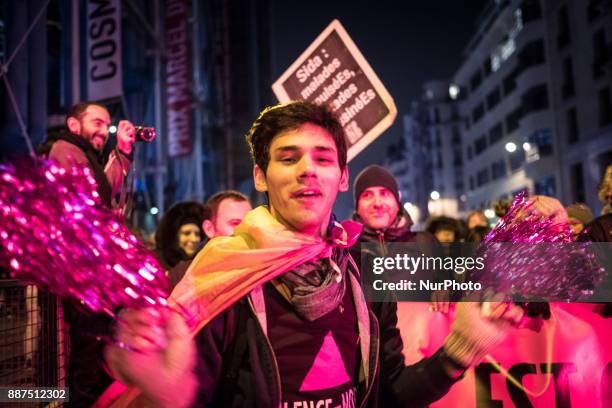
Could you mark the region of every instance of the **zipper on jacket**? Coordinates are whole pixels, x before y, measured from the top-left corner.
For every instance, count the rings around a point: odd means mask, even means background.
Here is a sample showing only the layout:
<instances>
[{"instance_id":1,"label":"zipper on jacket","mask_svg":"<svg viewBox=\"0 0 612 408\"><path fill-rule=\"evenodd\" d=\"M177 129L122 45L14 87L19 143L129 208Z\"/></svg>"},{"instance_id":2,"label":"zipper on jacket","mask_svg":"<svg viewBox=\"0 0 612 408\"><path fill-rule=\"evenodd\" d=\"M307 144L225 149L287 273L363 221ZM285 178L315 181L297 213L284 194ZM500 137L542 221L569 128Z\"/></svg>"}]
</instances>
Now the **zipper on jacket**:
<instances>
[{"instance_id":1,"label":"zipper on jacket","mask_svg":"<svg viewBox=\"0 0 612 408\"><path fill-rule=\"evenodd\" d=\"M264 332L260 322L258 318L257 319L257 314L253 305L250 297L248 297L248 301L249 305L255 316L255 318L268 347L271 355L274 366L274 373L278 391L277 395L278 405L279 408L282 407L282 403L281 382L277 361L270 341L268 337Z\"/></svg>"},{"instance_id":2,"label":"zipper on jacket","mask_svg":"<svg viewBox=\"0 0 612 408\"><path fill-rule=\"evenodd\" d=\"M369 386L360 405L360 408L364 408L368 400L369 396L374 386L375 381L378 374L379 363L380 357L380 325L377 324L379 333L376 343L376 352L374 364L374 368ZM373 313L370 312L369 315L370 319L375 318ZM379 382L381 381L379 378ZM380 388L380 383L379 386Z\"/></svg>"},{"instance_id":3,"label":"zipper on jacket","mask_svg":"<svg viewBox=\"0 0 612 408\"><path fill-rule=\"evenodd\" d=\"M380 246L381 254L384 256L388 255L385 247L384 231L383 230L379 230L377 231L378 235L378 239Z\"/></svg>"}]
</instances>

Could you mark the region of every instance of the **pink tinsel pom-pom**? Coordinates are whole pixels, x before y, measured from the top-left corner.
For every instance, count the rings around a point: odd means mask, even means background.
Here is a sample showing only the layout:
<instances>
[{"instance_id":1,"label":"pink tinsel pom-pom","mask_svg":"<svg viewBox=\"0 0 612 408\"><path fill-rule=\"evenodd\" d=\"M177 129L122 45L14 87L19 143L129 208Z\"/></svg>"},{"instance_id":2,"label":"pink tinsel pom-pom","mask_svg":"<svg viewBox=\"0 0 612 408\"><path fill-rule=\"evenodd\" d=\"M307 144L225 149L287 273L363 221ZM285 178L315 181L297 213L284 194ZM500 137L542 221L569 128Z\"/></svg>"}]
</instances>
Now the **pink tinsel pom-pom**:
<instances>
[{"instance_id":1,"label":"pink tinsel pom-pom","mask_svg":"<svg viewBox=\"0 0 612 408\"><path fill-rule=\"evenodd\" d=\"M101 204L89 167L76 165L67 170L50 161L35 162L24 158L12 164L0 164L0 265L9 269L13 277L49 290L60 297L78 299L89 309L96 312L105 312L112 315L118 307L135 307L147 305L165 305L169 287L164 271L151 251L147 250L129 230L113 215L112 211Z\"/></svg>"},{"instance_id":2,"label":"pink tinsel pom-pom","mask_svg":"<svg viewBox=\"0 0 612 408\"><path fill-rule=\"evenodd\" d=\"M471 278L496 291L530 299L565 301L585 299L593 294L593 290L603 278L605 271L598 263L593 252L589 250L590 243L574 243L565 217L557 213L545 214L535 208L533 199L524 192L517 195L508 212L485 238L478 250L479 254L485 258L485 268L474 273Z\"/></svg>"}]
</instances>

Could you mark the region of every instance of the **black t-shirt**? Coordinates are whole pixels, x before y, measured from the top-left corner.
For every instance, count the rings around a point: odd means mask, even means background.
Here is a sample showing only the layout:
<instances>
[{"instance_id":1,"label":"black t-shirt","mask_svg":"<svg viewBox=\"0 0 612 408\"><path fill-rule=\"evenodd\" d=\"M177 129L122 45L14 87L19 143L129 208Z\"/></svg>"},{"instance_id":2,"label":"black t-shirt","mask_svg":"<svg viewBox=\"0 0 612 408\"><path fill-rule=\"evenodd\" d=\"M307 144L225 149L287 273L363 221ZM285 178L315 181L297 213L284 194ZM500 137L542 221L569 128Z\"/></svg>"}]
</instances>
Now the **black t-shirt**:
<instances>
[{"instance_id":1,"label":"black t-shirt","mask_svg":"<svg viewBox=\"0 0 612 408\"><path fill-rule=\"evenodd\" d=\"M277 360L281 382L282 398L281 408L321 408L352 407L356 406L356 390L360 360L360 353L357 320L350 284L346 282L347 287L342 301L339 306L324 316L312 322L303 319L295 312L292 305L270 284L264 285L264 291L267 315L268 335Z\"/></svg>"}]
</instances>

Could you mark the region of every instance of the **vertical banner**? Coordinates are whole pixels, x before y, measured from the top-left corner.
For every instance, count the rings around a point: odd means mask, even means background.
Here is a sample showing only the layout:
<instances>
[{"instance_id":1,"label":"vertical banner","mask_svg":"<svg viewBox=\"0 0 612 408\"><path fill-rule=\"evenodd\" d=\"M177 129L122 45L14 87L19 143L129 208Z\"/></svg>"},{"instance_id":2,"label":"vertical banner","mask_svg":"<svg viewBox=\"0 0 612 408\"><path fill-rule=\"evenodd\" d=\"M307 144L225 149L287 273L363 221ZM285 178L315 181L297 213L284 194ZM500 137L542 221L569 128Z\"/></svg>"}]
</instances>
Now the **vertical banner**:
<instances>
[{"instance_id":1,"label":"vertical banner","mask_svg":"<svg viewBox=\"0 0 612 408\"><path fill-rule=\"evenodd\" d=\"M86 57L87 61L87 100L98 101L117 97L122 95L122 77L121 17L120 0L87 0L87 25L86 29L87 47Z\"/></svg>"},{"instance_id":2,"label":"vertical banner","mask_svg":"<svg viewBox=\"0 0 612 408\"><path fill-rule=\"evenodd\" d=\"M191 118L191 88L189 62L189 31L188 27L189 7L189 0L166 0L165 5L166 16L165 23L166 67L166 95L168 154L171 158L187 155L192 152Z\"/></svg>"},{"instance_id":3,"label":"vertical banner","mask_svg":"<svg viewBox=\"0 0 612 408\"><path fill-rule=\"evenodd\" d=\"M282 104L291 100L303 100L326 105L336 114L347 135L348 152L348 161L353 158L392 124L397 113L393 99L339 21L335 19L281 76L272 86L273 91Z\"/></svg>"}]
</instances>

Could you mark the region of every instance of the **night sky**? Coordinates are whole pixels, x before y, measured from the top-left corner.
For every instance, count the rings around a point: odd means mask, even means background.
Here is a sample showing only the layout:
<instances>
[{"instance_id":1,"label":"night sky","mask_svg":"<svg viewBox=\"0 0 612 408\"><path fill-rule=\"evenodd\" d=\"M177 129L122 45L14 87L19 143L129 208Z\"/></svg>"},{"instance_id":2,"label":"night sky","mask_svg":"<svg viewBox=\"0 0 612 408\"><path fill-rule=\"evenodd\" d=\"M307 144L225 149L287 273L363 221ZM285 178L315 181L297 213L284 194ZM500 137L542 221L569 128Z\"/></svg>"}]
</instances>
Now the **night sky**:
<instances>
[{"instance_id":1,"label":"night sky","mask_svg":"<svg viewBox=\"0 0 612 408\"><path fill-rule=\"evenodd\" d=\"M333 19L339 19L392 96L398 109L398 115L393 125L373 143L352 160L349 166L351 181L361 169L370 164L383 161L388 145L397 143L402 133L402 115L407 113L412 100L420 99L422 86L427 80L450 78L459 66L463 50L474 33L478 18L486 4L486 0L448 1L394 1L386 0L364 1L336 1L308 0L303 2L271 0L272 26L272 68L273 80L277 79ZM342 218L347 217L353 209L352 196L341 194L335 212Z\"/></svg>"}]
</instances>

